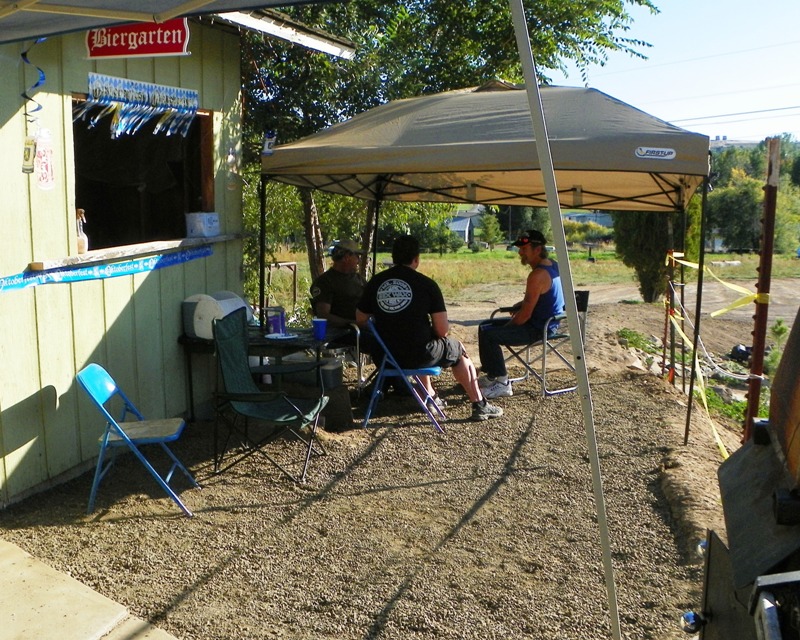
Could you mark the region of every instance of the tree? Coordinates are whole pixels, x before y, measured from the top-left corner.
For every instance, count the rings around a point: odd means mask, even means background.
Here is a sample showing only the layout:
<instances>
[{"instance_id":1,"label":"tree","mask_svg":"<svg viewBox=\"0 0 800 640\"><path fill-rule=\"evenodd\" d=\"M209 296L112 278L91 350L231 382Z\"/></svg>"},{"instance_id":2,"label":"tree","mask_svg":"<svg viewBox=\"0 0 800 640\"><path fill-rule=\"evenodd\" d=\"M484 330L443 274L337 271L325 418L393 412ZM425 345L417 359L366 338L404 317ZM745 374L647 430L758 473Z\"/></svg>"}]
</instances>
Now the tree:
<instances>
[{"instance_id":1,"label":"tree","mask_svg":"<svg viewBox=\"0 0 800 640\"><path fill-rule=\"evenodd\" d=\"M761 219L763 211L763 182L746 176L740 169L734 169L730 186L716 189L708 195L708 219L709 227L714 228L727 248L732 251L749 251L758 250L760 243Z\"/></svg>"},{"instance_id":2,"label":"tree","mask_svg":"<svg viewBox=\"0 0 800 640\"><path fill-rule=\"evenodd\" d=\"M494 212L488 210L480 216L481 237L481 241L486 242L490 249L494 249L495 245L503 241L503 236L498 219Z\"/></svg>"},{"instance_id":3,"label":"tree","mask_svg":"<svg viewBox=\"0 0 800 640\"><path fill-rule=\"evenodd\" d=\"M655 302L665 293L669 271L665 260L667 252L675 248L674 237L674 230L679 228L679 217L683 214L658 212L622 212L613 214L616 250L623 263L635 270L639 284L639 290L644 302Z\"/></svg>"},{"instance_id":4,"label":"tree","mask_svg":"<svg viewBox=\"0 0 800 640\"><path fill-rule=\"evenodd\" d=\"M421 0L417 2L363 0L356 3L326 3L290 6L286 10L294 19L355 41L357 52L354 61L338 61L284 42L252 35L243 36L243 86L245 90L245 161L257 161L264 131L277 131L278 144L293 141L389 100L475 85L500 77L514 81L522 79L509 8L504 0ZM626 36L632 24L627 6L642 6L657 11L651 0L597 0L589 4L576 0L549 2L540 1L529 7L527 17L540 69L559 69L566 60L575 60L581 67L605 61L610 51L624 51L636 56L648 44ZM321 269L322 211L316 195L309 192L300 196L305 210L300 219L304 225L312 276ZM359 228L370 229L369 221Z\"/></svg>"}]
</instances>

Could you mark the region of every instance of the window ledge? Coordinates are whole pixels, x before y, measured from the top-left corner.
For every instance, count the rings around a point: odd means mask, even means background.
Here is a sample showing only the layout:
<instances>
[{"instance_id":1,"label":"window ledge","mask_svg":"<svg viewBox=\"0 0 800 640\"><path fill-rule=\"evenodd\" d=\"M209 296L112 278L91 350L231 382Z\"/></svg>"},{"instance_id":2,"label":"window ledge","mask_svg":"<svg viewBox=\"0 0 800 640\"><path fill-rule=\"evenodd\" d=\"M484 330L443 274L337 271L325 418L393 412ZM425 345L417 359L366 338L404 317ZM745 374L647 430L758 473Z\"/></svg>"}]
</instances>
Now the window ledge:
<instances>
[{"instance_id":1,"label":"window ledge","mask_svg":"<svg viewBox=\"0 0 800 640\"><path fill-rule=\"evenodd\" d=\"M59 268L80 267L90 265L114 262L129 258L177 252L185 248L213 244L243 238L241 234L228 234L210 237L187 238L179 240L159 241L113 247L89 251L83 254L52 260L31 262L28 266L28 271L42 271Z\"/></svg>"}]
</instances>

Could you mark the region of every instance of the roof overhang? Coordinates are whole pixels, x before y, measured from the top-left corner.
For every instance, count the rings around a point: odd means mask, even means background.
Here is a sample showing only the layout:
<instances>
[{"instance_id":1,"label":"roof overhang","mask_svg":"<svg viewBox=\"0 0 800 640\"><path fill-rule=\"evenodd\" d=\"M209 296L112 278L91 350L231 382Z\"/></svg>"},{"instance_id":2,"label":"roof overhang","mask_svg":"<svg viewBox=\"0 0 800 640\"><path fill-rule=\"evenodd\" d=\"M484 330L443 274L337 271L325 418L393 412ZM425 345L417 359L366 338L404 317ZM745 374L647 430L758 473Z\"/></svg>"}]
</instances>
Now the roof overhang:
<instances>
[{"instance_id":1,"label":"roof overhang","mask_svg":"<svg viewBox=\"0 0 800 640\"><path fill-rule=\"evenodd\" d=\"M140 0L132 4L115 0L18 0L14 2L0 2L0 44L34 39L87 30L107 26L139 22L160 23L173 18L227 13L293 5L308 4L309 0ZM314 0L317 3L336 0Z\"/></svg>"},{"instance_id":2,"label":"roof overhang","mask_svg":"<svg viewBox=\"0 0 800 640\"><path fill-rule=\"evenodd\" d=\"M214 15L214 19L233 26L254 31L279 38L307 48L312 49L344 59L352 59L355 54L355 44L351 41L327 33L292 20L287 16L276 11L265 9L260 11L246 12L228 12Z\"/></svg>"}]
</instances>

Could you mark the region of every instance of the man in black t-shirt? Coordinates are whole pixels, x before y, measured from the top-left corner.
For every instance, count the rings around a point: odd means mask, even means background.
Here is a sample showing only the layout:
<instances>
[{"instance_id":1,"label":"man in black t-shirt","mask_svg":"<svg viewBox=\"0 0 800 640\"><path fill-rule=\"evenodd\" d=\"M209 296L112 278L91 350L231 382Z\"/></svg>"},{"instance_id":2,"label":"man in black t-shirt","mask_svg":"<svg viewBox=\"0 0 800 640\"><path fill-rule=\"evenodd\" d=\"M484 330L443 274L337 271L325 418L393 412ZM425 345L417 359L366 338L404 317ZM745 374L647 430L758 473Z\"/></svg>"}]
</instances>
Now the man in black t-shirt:
<instances>
[{"instance_id":1,"label":"man in black t-shirt","mask_svg":"<svg viewBox=\"0 0 800 640\"><path fill-rule=\"evenodd\" d=\"M356 305L361 297L365 283L358 271L360 256L364 253L354 240L342 240L334 245L331 250L332 266L314 280L310 289L312 309L315 316L327 319L328 323L333 326L346 326L355 322Z\"/></svg>"},{"instance_id":2,"label":"man in black t-shirt","mask_svg":"<svg viewBox=\"0 0 800 640\"><path fill-rule=\"evenodd\" d=\"M356 322L363 327L373 316L378 332L401 367L411 368L433 366L452 367L454 377L463 387L473 404L472 420L484 420L501 416L502 409L487 403L480 390L474 365L459 341L448 337L449 325L446 308L441 290L435 281L417 272L419 264L419 241L412 236L400 236L394 243L392 251L394 266L374 276L367 284L356 311ZM430 396L438 399L429 379L424 377L423 381Z\"/></svg>"}]
</instances>

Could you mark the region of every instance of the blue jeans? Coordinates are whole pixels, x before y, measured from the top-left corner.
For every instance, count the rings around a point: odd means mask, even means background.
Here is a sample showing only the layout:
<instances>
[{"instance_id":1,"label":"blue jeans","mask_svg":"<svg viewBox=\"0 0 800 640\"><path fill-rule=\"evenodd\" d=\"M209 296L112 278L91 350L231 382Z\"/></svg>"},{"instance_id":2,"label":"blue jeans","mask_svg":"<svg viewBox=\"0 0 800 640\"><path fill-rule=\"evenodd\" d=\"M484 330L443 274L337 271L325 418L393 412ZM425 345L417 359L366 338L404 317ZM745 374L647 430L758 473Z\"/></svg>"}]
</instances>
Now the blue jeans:
<instances>
[{"instance_id":1,"label":"blue jeans","mask_svg":"<svg viewBox=\"0 0 800 640\"><path fill-rule=\"evenodd\" d=\"M479 354L483 373L491 377L506 376L507 372L504 355L502 349L502 345L524 346L542 339L542 328L529 324L519 325L509 324L507 318L487 320L478 325L478 334Z\"/></svg>"}]
</instances>

